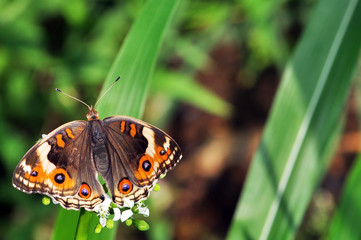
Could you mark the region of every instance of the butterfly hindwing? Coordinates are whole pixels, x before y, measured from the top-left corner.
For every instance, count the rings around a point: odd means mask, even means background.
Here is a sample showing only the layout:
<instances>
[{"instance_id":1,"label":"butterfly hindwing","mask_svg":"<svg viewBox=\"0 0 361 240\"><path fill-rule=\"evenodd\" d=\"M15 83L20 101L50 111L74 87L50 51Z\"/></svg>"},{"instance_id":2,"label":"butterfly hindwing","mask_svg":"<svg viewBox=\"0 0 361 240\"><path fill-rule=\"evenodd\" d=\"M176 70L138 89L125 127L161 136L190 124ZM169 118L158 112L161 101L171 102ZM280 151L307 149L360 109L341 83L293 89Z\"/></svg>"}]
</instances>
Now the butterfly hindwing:
<instances>
[{"instance_id":1,"label":"butterfly hindwing","mask_svg":"<svg viewBox=\"0 0 361 240\"><path fill-rule=\"evenodd\" d=\"M104 191L97 179L97 174L92 160L91 147L89 143L89 136L88 125L86 121L73 121L59 127L50 133L36 144L27 152L14 171L13 180L13 185L18 189L27 193L38 193L48 195L58 202L64 207L68 209L78 209L81 207L91 210L104 199Z\"/></svg>"},{"instance_id":2,"label":"butterfly hindwing","mask_svg":"<svg viewBox=\"0 0 361 240\"><path fill-rule=\"evenodd\" d=\"M168 135L159 129L145 122L132 118L124 116L115 116L104 119L104 126L107 138L106 143L110 153L110 158L112 173L106 181L112 183L110 189L113 196L113 200L119 205L123 205L125 198L136 202L147 197L159 177L164 173L176 165L176 164L182 157L180 149L176 142Z\"/></svg>"}]
</instances>

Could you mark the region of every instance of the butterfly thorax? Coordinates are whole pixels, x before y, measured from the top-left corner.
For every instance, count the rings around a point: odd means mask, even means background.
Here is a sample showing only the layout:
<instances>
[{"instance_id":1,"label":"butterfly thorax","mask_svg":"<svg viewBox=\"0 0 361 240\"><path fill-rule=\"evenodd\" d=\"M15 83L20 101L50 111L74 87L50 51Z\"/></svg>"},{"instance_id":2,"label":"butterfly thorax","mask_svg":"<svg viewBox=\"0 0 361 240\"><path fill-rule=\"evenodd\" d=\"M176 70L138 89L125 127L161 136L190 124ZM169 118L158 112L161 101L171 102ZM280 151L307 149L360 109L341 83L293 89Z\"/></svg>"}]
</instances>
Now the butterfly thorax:
<instances>
[{"instance_id":1,"label":"butterfly thorax","mask_svg":"<svg viewBox=\"0 0 361 240\"><path fill-rule=\"evenodd\" d=\"M97 120L99 119L99 115L97 111L94 110L92 106L91 106L89 110L89 111L86 116L88 120L89 121L93 120Z\"/></svg>"}]
</instances>

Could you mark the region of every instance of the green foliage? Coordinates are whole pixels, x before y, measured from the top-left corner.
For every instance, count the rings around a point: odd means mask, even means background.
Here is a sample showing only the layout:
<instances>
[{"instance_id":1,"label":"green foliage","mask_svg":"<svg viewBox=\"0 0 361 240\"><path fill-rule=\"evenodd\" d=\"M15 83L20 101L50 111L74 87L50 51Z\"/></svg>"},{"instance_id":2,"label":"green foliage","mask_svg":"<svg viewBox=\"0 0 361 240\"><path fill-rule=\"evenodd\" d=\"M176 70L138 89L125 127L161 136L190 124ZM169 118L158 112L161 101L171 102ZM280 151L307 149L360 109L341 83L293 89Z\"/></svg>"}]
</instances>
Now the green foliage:
<instances>
[{"instance_id":1,"label":"green foliage","mask_svg":"<svg viewBox=\"0 0 361 240\"><path fill-rule=\"evenodd\" d=\"M16 164L29 147L34 144L34 140L59 125L75 118L83 119L87 110L76 102L49 90L57 87L70 94L91 103L95 102L98 87L111 67L111 62L116 59L104 87L106 87L120 75L122 79L102 101L97 108L103 115L126 114L141 117L146 97L146 91L150 82L164 31L170 21L164 18L170 18L175 8L173 0L151 6L145 16L139 17L144 6L144 1L130 1L122 3L113 2L109 4L100 1L89 4L85 1L41 1L36 3L25 0L0 1L0 29L4 34L0 34L0 68L1 98L0 102L1 158L7 173L6 178L0 183L4 192L10 189L6 202L30 206L39 203L39 208L32 208L41 212L40 216L47 215L53 208L44 208L38 199L30 202L30 198L9 186L9 180ZM60 210L54 233L54 239L72 238L76 232L80 212ZM5 237L13 239L33 236L34 225L42 219L31 211L25 223L17 222L5 233ZM143 89L135 94L123 85L128 84ZM125 35L128 36L118 57L115 56ZM138 22L132 33L126 34L136 18ZM37 219L21 231L16 230L34 218ZM45 122L51 122L51 125L41 129ZM58 112L64 112L67 117L61 118ZM9 222L3 225L2 229L8 229ZM154 20L152 29L148 24ZM67 226L68 231L63 231L63 226ZM97 222L93 220L92 225L96 226ZM84 212L83 219L88 214Z\"/></svg>"},{"instance_id":2,"label":"green foliage","mask_svg":"<svg viewBox=\"0 0 361 240\"><path fill-rule=\"evenodd\" d=\"M175 232L183 228L174 225L176 221L168 219L167 214L151 213L150 226L143 220L129 219L123 224L114 223L113 229L99 228L99 219L93 212L60 210L53 225L54 211L59 208L52 204L44 207L41 196L23 194L12 187L10 181L14 168L24 154L43 134L70 120L83 119L87 110L84 106L53 91L56 87L93 105L119 75L120 80L96 107L102 118L112 115L122 114L140 118L146 117L158 126L165 126L180 107L191 105L207 113L225 119L231 119L242 111L235 104L242 93L237 92L230 98L235 102L228 103L195 79L216 65L217 57L213 50L221 45L236 45L239 58L238 72L233 72L232 79L240 86L253 89L267 68L285 69L261 142L247 174L247 179L230 227L228 239L292 239L303 234L299 229L312 195L323 178L336 147L343 126L344 110L359 52L361 35L358 25L361 21L361 5L359 0L331 1L322 0L313 8L314 1L283 1L275 0L201 1L153 0L99 1L71 0L59 1L1 0L0 5L0 133L0 189L2 209L7 210L2 214L0 230L4 239L87 239L114 239L117 227L133 226L128 229L148 230L149 239L173 239ZM330 225L320 223L328 239L360 239L360 230L356 223L361 217L357 184L360 180L360 158L355 163L346 183L341 200ZM225 219L219 219L220 228L227 228ZM204 233L208 237L214 239L225 237ZM207 214L222 211L218 209L207 209ZM215 76L213 81L219 84L222 80ZM200 205L208 207L206 197ZM197 152L193 145L187 153ZM214 69L222 74L224 69ZM162 187L161 193L170 187ZM233 134L234 128L227 126ZM193 116L183 116L191 120Z\"/></svg>"},{"instance_id":3,"label":"green foliage","mask_svg":"<svg viewBox=\"0 0 361 240\"><path fill-rule=\"evenodd\" d=\"M124 75L111 90L102 100L96 108L107 117L112 114L119 115L129 115L134 117L141 118L143 111L149 83L162 38L166 27L172 16L172 12L176 9L177 1L164 0L164 2L154 1L148 1L128 35L111 69L106 82L112 83L116 79L118 75ZM82 210L80 214L75 237L67 236L66 238L61 231L55 232L54 239L76 238L77 239L109 239L111 233L116 229L104 230L99 233L95 233L91 226L91 221L96 222L98 218L95 213L90 213ZM134 220L134 223L139 230L144 231L150 227L143 221L138 221ZM65 218L57 223L58 229L62 228L61 226L70 219ZM105 86L104 91L110 87ZM77 218L75 215L70 218ZM101 92L100 96L104 95Z\"/></svg>"},{"instance_id":4,"label":"green foliage","mask_svg":"<svg viewBox=\"0 0 361 240\"><path fill-rule=\"evenodd\" d=\"M361 231L359 227L359 220L361 215L361 211L359 203L361 202L361 193L357 190L361 179L361 159L359 155L354 164L353 168L349 175L345 185L344 191L338 208L335 213L331 223L328 235L328 239L349 239L347 240L359 239L361 235Z\"/></svg>"},{"instance_id":5,"label":"green foliage","mask_svg":"<svg viewBox=\"0 0 361 240\"><path fill-rule=\"evenodd\" d=\"M174 100L178 100L190 103L202 109L207 112L226 118L230 117L231 112L232 108L229 103L221 99L214 97L214 93L211 92L199 84L195 82L187 75L178 74L161 71L157 71L155 75L153 83L151 87L151 92L155 93L157 92L170 98Z\"/></svg>"},{"instance_id":6,"label":"green foliage","mask_svg":"<svg viewBox=\"0 0 361 240\"><path fill-rule=\"evenodd\" d=\"M330 159L333 154L339 136L344 105L349 91L361 43L361 34L358 30L358 24L361 20L361 1L320 1L314 12L309 24L291 60L286 69L280 86L261 142L252 164L229 234L227 239L293 239L300 224L309 201L326 170Z\"/></svg>"}]
</instances>

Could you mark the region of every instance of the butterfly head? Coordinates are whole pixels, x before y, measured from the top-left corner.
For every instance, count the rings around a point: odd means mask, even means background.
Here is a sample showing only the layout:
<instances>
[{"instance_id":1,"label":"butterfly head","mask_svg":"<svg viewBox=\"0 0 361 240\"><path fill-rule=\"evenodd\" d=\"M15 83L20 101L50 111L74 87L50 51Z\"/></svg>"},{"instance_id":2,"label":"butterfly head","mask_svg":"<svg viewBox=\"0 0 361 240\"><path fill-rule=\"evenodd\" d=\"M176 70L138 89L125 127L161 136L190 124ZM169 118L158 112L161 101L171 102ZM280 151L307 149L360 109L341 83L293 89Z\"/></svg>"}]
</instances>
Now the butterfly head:
<instances>
[{"instance_id":1,"label":"butterfly head","mask_svg":"<svg viewBox=\"0 0 361 240\"><path fill-rule=\"evenodd\" d=\"M92 106L90 106L89 111L86 116L88 120L88 121L95 120L99 119L99 115L97 111L95 110L94 109Z\"/></svg>"}]
</instances>

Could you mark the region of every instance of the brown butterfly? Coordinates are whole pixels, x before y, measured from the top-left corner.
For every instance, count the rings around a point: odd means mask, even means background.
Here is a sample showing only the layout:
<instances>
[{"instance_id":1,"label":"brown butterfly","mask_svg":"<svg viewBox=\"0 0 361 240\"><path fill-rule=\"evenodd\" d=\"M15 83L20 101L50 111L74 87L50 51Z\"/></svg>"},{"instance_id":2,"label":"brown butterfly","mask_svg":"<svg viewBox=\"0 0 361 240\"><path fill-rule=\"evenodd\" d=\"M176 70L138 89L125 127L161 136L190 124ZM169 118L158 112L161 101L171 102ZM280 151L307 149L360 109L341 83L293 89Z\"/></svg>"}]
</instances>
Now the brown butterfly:
<instances>
[{"instance_id":1,"label":"brown butterfly","mask_svg":"<svg viewBox=\"0 0 361 240\"><path fill-rule=\"evenodd\" d=\"M98 174L104 179L113 201L120 206L124 205L125 200L137 202L147 198L159 177L168 170L174 167L182 157L181 150L175 141L163 131L145 122L126 116L113 116L100 120L97 112L92 107L77 99L89 107L87 117L88 121L73 121L58 127L37 143L27 152L15 169L12 180L14 187L26 193L38 193L48 195L67 209L76 209L84 208L91 211L99 204L104 201L106 194L98 179Z\"/></svg>"}]
</instances>

